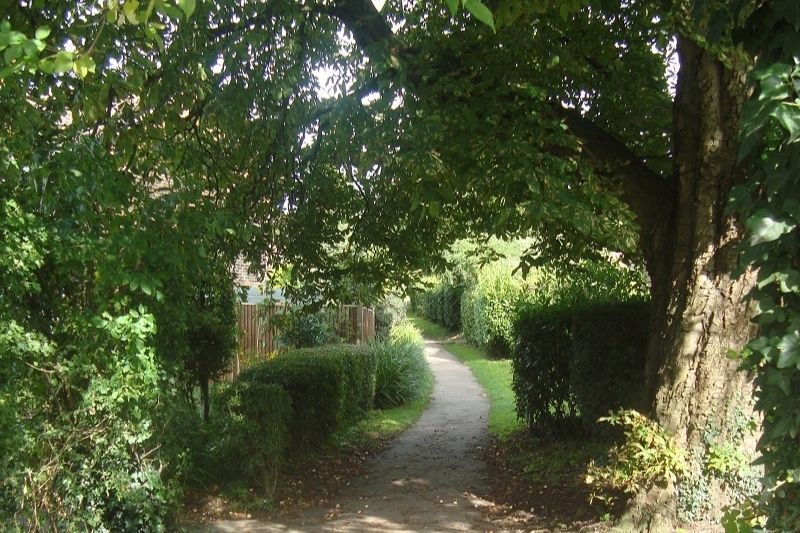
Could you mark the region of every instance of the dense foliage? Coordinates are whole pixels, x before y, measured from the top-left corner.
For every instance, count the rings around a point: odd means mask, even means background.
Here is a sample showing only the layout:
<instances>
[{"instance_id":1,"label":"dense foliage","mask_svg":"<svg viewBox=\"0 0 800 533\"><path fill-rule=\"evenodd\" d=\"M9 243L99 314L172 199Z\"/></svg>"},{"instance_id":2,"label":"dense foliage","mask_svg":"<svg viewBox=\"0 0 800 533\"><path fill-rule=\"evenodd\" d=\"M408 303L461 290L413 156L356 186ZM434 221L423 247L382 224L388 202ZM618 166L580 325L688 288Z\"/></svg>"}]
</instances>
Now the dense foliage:
<instances>
[{"instance_id":1,"label":"dense foliage","mask_svg":"<svg viewBox=\"0 0 800 533\"><path fill-rule=\"evenodd\" d=\"M797 12L794 1L500 1L494 18L481 2L459 2L496 32L454 12L459 3L389 2L379 15L370 2L104 1L5 2L0 27L0 231L4 253L0 255L0 439L3 505L13 520L48 529L159 528L182 453L162 444L169 409L185 409L193 383L220 365L197 365L186 340L199 306L198 272L214 271L212 293L230 286L224 268L242 253L264 274L286 262L295 266L288 288L333 297L356 276L370 288L393 276L404 285L439 252L438 244L456 233L536 234L540 244L522 264L529 270L543 259L602 258L609 249L629 258L641 253L650 267L656 316L665 315L653 334L650 385L681 405L660 404L659 418L680 420L669 431L698 441L703 428L680 401L679 388L694 400L708 396L673 382L694 355L675 346L700 350L697 368L729 348L725 326L750 318L738 295L715 309L698 300L723 294L738 227L719 209L733 184L747 179L733 199L750 235L744 262L760 269L757 297L761 335L746 351L746 365L758 375L758 401L766 431L760 447L768 473L765 496L773 528L796 522L797 496L797 102ZM742 115L743 76L757 57L752 97ZM685 334L697 321L710 332L705 346L686 341ZM681 59L675 88L665 64L676 49ZM735 132L741 115L744 133L738 162ZM734 378L726 366L719 380Z\"/></svg>"},{"instance_id":2,"label":"dense foliage","mask_svg":"<svg viewBox=\"0 0 800 533\"><path fill-rule=\"evenodd\" d=\"M594 486L591 497L613 501L615 494L621 492L630 496L649 489L656 484L675 483L680 475L687 470L686 460L683 452L674 441L658 424L634 410L618 410L601 420L611 426L621 428L624 435L622 443L611 447L608 460L605 464L591 464L588 471L586 482Z\"/></svg>"},{"instance_id":3,"label":"dense foliage","mask_svg":"<svg viewBox=\"0 0 800 533\"><path fill-rule=\"evenodd\" d=\"M598 419L621 407L644 411L646 402L644 395L644 372L650 320L650 302L634 301L625 302L604 302L576 308L573 313L571 327L572 344L570 356L569 381L584 426L591 429L596 427Z\"/></svg>"},{"instance_id":4,"label":"dense foliage","mask_svg":"<svg viewBox=\"0 0 800 533\"><path fill-rule=\"evenodd\" d=\"M322 346L340 340L335 327L335 311L330 310L312 311L300 309L291 311L275 316L273 320L277 332L276 339L277 344L285 348L306 348Z\"/></svg>"},{"instance_id":5,"label":"dense foliage","mask_svg":"<svg viewBox=\"0 0 800 533\"><path fill-rule=\"evenodd\" d=\"M56 180L59 185L36 190L28 187L34 182L4 158L2 189L2 210L3 245L0 359L0 417L3 427L2 492L4 516L13 522L29 523L31 528L132 530L161 528L171 511L185 464L186 439L167 437L172 410L182 411L190 402L191 388L222 370L231 354L233 285L223 253L202 257L196 247L176 255L190 239L200 246L218 246L225 239L208 227L215 219L204 220L211 203L187 191L195 206L178 213L172 210L174 196L151 197L109 170L106 181L78 170ZM76 143L59 153L67 166L84 156L98 162L91 143ZM48 170L39 169L41 180L48 181ZM4 137L6 144L19 139Z\"/></svg>"},{"instance_id":6,"label":"dense foliage","mask_svg":"<svg viewBox=\"0 0 800 533\"><path fill-rule=\"evenodd\" d=\"M406 301L398 295L389 293L376 303L375 310L376 335L380 338L384 338L388 336L393 328L406 320L407 316Z\"/></svg>"},{"instance_id":7,"label":"dense foliage","mask_svg":"<svg viewBox=\"0 0 800 533\"><path fill-rule=\"evenodd\" d=\"M326 347L292 350L273 358L250 366L240 375L239 380L244 383L274 384L282 387L288 394L291 400L292 412L289 422L290 452L296 454L305 453L324 442L345 423L362 415L373 405L375 390L375 353L371 348L364 346L335 345Z\"/></svg>"},{"instance_id":8,"label":"dense foliage","mask_svg":"<svg viewBox=\"0 0 800 533\"><path fill-rule=\"evenodd\" d=\"M512 329L515 311L518 301L522 298L524 289L523 281L512 273L514 267L504 262L492 264L480 269L474 282L464 290L460 305L462 329L466 339L478 346L487 350L492 357L502 358L510 356L512 342Z\"/></svg>"},{"instance_id":9,"label":"dense foliage","mask_svg":"<svg viewBox=\"0 0 800 533\"><path fill-rule=\"evenodd\" d=\"M578 414L574 392L570 386L570 366L572 339L572 310L567 307L551 307L544 309L534 306L522 306L515 322L513 363L514 377L513 385L518 416L524 420L531 429L546 433L574 430Z\"/></svg>"},{"instance_id":10,"label":"dense foliage","mask_svg":"<svg viewBox=\"0 0 800 533\"><path fill-rule=\"evenodd\" d=\"M742 508L739 525L744 531L763 517L769 530L795 530L800 522L800 266L797 261L800 243L800 205L797 192L800 188L800 107L800 66L798 59L800 40L800 16L793 1L767 2L749 16L741 32L736 31L735 36L758 60L750 78L754 92L744 109L740 159L751 161L751 174L747 182L735 190L731 199L731 208L745 220L748 239L742 246L744 267L758 268L758 283L750 295L757 304L756 321L760 334L748 344L743 353L745 369L757 370L757 407L763 416L764 433L758 446L766 473L761 498ZM732 6L723 13L733 21L748 13L739 6ZM733 512L726 526L735 529L737 513Z\"/></svg>"},{"instance_id":11,"label":"dense foliage","mask_svg":"<svg viewBox=\"0 0 800 533\"><path fill-rule=\"evenodd\" d=\"M422 337L418 329L408 322L401 322L391 329L389 338L376 341L372 346L376 353L376 371L375 406L380 409L396 407L418 399L420 395L425 389L425 385L431 378L429 368L424 356L424 347Z\"/></svg>"},{"instance_id":12,"label":"dense foliage","mask_svg":"<svg viewBox=\"0 0 800 533\"><path fill-rule=\"evenodd\" d=\"M282 386L276 384L241 380L229 385L221 384L216 386L214 397L214 417L206 429L204 444L195 447L202 449L202 456L196 460L195 470L205 483L219 484L229 482L259 487L268 495L272 491L287 455L290 421L293 414L291 397Z\"/></svg>"}]
</instances>

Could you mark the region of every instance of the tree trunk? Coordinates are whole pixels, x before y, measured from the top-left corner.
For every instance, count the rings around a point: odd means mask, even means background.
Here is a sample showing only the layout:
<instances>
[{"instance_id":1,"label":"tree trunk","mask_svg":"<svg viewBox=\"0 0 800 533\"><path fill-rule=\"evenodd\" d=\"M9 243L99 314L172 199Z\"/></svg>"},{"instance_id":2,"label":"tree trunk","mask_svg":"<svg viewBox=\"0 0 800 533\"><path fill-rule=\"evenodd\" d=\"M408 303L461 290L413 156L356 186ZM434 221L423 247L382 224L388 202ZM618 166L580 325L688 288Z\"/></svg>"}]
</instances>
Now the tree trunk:
<instances>
[{"instance_id":1,"label":"tree trunk","mask_svg":"<svg viewBox=\"0 0 800 533\"><path fill-rule=\"evenodd\" d=\"M210 379L206 376L202 376L200 380L201 399L203 406L203 418L205 422L208 422L210 418L210 407L209 384Z\"/></svg>"},{"instance_id":2,"label":"tree trunk","mask_svg":"<svg viewBox=\"0 0 800 533\"><path fill-rule=\"evenodd\" d=\"M734 249L742 234L741 228L724 213L731 187L743 179L743 170L737 163L740 108L746 97L745 68L728 68L691 40L681 37L678 42L680 65L674 112L675 193L672 214L649 233L653 240L642 247L650 252L647 258L652 281L653 311L647 366L647 382L652 414L687 453L689 474L675 486L657 487L632 499L623 521L640 531L674 531L677 521L718 520L721 508L735 498L731 485L709 476L705 465L710 450L723 443L734 442L752 459L756 439L746 424L753 419L752 375L738 370L739 361L728 356L730 351L739 351L755 332L750 321L752 310L744 299L756 280L751 271L737 279L730 274L738 259Z\"/></svg>"}]
</instances>

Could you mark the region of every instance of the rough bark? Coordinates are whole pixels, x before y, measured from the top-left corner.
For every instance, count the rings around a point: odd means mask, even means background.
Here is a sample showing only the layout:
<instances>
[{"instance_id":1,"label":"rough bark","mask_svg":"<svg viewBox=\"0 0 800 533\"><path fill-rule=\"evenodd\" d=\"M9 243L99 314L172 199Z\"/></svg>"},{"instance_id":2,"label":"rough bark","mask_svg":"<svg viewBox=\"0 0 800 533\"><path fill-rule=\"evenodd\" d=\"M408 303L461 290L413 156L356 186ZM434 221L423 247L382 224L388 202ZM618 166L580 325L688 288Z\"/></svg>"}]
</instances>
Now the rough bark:
<instances>
[{"instance_id":1,"label":"rough bark","mask_svg":"<svg viewBox=\"0 0 800 533\"><path fill-rule=\"evenodd\" d=\"M648 256L654 305L651 337L648 354L647 377L653 413L658 421L688 453L689 466L698 476L711 433L716 443L733 439L734 421L752 418L752 375L738 371L738 361L728 357L729 351L741 349L753 334L752 311L744 298L756 279L751 272L735 279L730 273L736 265L737 255L733 247L741 237L741 229L724 212L731 187L743 179L742 168L736 164L740 109L746 95L745 70L727 68L712 55L687 38L680 38L678 45L681 64L674 112L675 198L664 200L674 206L668 222L653 229L655 254ZM673 531L679 515L676 487L658 487L633 499L626 517L627 522L642 531ZM706 518L717 517L722 506L730 503L726 486L712 480ZM741 444L752 458L755 439L750 437Z\"/></svg>"}]
</instances>

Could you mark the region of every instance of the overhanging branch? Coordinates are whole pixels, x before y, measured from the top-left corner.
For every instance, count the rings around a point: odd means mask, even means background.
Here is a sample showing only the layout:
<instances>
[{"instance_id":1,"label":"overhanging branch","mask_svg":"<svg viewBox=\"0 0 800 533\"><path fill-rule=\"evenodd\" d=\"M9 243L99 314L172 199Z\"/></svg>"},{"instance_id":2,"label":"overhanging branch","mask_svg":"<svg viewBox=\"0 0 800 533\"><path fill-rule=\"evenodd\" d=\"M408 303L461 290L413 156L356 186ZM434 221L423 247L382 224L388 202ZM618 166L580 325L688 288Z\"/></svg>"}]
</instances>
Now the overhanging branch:
<instances>
[{"instance_id":1,"label":"overhanging branch","mask_svg":"<svg viewBox=\"0 0 800 533\"><path fill-rule=\"evenodd\" d=\"M608 168L613 174L621 179L624 199L636 215L645 233L649 233L652 229L664 221L671 211L674 200L674 185L670 179L662 176L651 169L619 139L580 114L577 110L563 107L560 103L551 106L556 115L563 120L570 132L580 140L584 150L592 160Z\"/></svg>"}]
</instances>

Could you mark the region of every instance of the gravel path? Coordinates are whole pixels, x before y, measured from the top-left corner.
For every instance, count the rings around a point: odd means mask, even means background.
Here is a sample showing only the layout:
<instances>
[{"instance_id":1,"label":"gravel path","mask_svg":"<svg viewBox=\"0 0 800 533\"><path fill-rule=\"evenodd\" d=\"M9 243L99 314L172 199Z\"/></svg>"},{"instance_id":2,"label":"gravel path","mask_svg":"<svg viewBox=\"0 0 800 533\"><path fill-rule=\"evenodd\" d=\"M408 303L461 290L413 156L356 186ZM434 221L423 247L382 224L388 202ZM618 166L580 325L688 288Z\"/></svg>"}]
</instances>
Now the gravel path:
<instances>
[{"instance_id":1,"label":"gravel path","mask_svg":"<svg viewBox=\"0 0 800 533\"><path fill-rule=\"evenodd\" d=\"M200 532L298 532L315 531L336 533L341 532L429 532L484 531L480 508L486 503L473 495L485 489L485 465L481 458L483 449L488 445L487 422L489 403L486 395L469 370L441 346L426 340L426 354L436 379L431 404L412 428L394 440L390 446L367 464L365 475L354 480L339 498L336 507L307 510L300 518L285 522L264 522L252 520L221 521L193 530Z\"/></svg>"}]
</instances>

